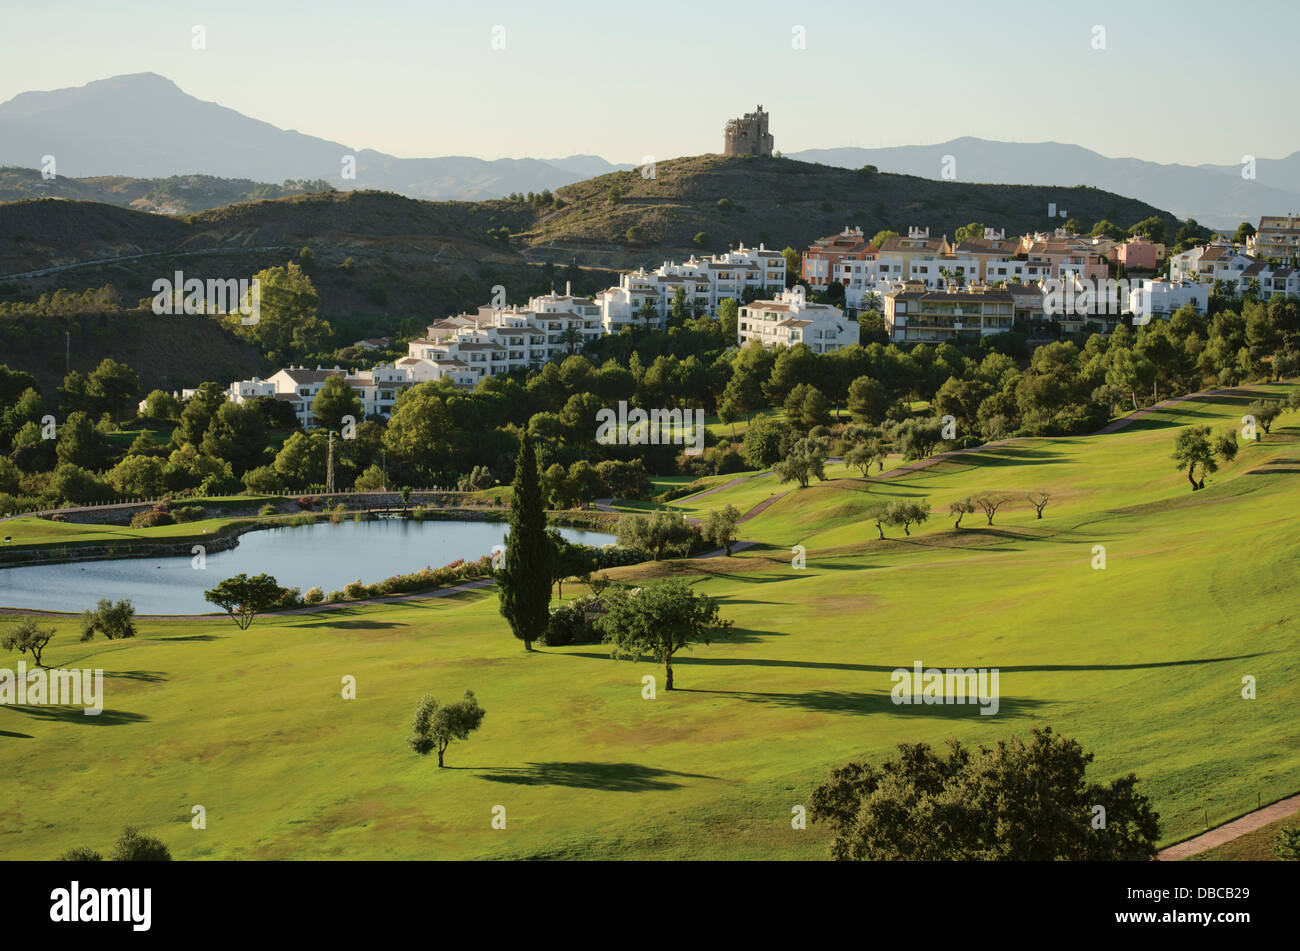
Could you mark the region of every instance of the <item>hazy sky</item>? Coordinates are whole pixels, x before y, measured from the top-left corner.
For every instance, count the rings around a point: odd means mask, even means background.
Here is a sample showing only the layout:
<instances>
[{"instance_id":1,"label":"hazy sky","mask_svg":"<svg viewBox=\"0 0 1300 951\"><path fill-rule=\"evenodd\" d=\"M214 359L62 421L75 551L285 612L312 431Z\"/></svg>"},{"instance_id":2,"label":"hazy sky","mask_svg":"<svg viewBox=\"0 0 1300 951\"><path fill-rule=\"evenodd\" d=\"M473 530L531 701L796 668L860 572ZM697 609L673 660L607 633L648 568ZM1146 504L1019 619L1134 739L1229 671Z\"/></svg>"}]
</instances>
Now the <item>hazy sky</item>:
<instances>
[{"instance_id":1,"label":"hazy sky","mask_svg":"<svg viewBox=\"0 0 1300 951\"><path fill-rule=\"evenodd\" d=\"M627 162L720 150L723 122L761 103L770 111L777 149L790 152L817 147L929 144L964 135L1014 141L1053 140L1160 162L1237 164L1243 154L1280 158L1300 148L1300 121L1293 101L1300 79L1293 43L1300 32L1300 6L1292 0L1262 0L1245 8L1207 0L1056 2L775 2L556 0L534 2L358 0L181 2L168 0L8 2L0 48L0 101L26 90L72 86L117 74L152 71L171 78L186 92L285 128L401 156L553 157L582 152ZM206 50L192 49L194 26L206 29Z\"/></svg>"}]
</instances>

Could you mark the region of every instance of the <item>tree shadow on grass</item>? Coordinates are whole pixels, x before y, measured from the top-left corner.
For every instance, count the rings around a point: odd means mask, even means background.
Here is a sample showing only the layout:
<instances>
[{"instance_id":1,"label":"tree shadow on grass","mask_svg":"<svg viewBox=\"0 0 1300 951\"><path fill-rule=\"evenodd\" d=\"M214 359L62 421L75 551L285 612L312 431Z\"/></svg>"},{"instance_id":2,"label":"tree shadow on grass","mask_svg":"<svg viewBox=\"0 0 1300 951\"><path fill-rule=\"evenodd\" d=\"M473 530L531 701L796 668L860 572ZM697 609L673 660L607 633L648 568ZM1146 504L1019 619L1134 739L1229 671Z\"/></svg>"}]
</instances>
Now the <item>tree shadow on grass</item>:
<instances>
[{"instance_id":1,"label":"tree shadow on grass","mask_svg":"<svg viewBox=\"0 0 1300 951\"><path fill-rule=\"evenodd\" d=\"M342 629L362 629L367 630L396 628L402 626L397 623L363 619L345 620L335 620L325 619L297 625L302 628L315 628L320 627Z\"/></svg>"},{"instance_id":2,"label":"tree shadow on grass","mask_svg":"<svg viewBox=\"0 0 1300 951\"><path fill-rule=\"evenodd\" d=\"M105 709L96 715L86 715L84 706L73 706L11 705L5 704L0 708L26 714L34 719L52 722L62 722L95 726L112 726L139 723L149 720L148 716L127 711Z\"/></svg>"},{"instance_id":3,"label":"tree shadow on grass","mask_svg":"<svg viewBox=\"0 0 1300 951\"><path fill-rule=\"evenodd\" d=\"M169 678L165 672L140 670L132 670L130 671L105 671L104 676L108 679L118 679L149 683L155 683L166 682Z\"/></svg>"},{"instance_id":4,"label":"tree shadow on grass","mask_svg":"<svg viewBox=\"0 0 1300 951\"><path fill-rule=\"evenodd\" d=\"M1191 404L1181 404L1177 406L1156 410L1123 426L1111 434L1099 434L1108 435L1158 430L1186 426L1189 419L1218 418L1218 414L1197 411L1190 408Z\"/></svg>"},{"instance_id":5,"label":"tree shadow on grass","mask_svg":"<svg viewBox=\"0 0 1300 951\"><path fill-rule=\"evenodd\" d=\"M913 670L911 662L891 666L886 665L723 657L697 657L686 654L678 654L673 657L673 666L744 666L801 668L881 673L891 673L898 669ZM1021 665L1015 666L995 665L1001 673L1042 672L1082 672L1139 670L1198 665L1254 658L1271 652L1258 652L1249 654L1220 657L1130 664L1067 664ZM928 664L926 668L956 666L977 666L969 664L945 664Z\"/></svg>"},{"instance_id":6,"label":"tree shadow on grass","mask_svg":"<svg viewBox=\"0 0 1300 951\"><path fill-rule=\"evenodd\" d=\"M0 730L0 737L17 738L34 738L29 734Z\"/></svg>"},{"instance_id":7,"label":"tree shadow on grass","mask_svg":"<svg viewBox=\"0 0 1300 951\"><path fill-rule=\"evenodd\" d=\"M1012 446L983 451L971 451L948 461L965 463L974 468L1052 464L1058 461L1064 454L1060 452L1044 448L1015 447Z\"/></svg>"},{"instance_id":8,"label":"tree shadow on grass","mask_svg":"<svg viewBox=\"0 0 1300 951\"><path fill-rule=\"evenodd\" d=\"M874 714L893 714L956 719L973 717L990 719L994 717L1011 718L1026 717L1051 702L1027 698L999 698L997 714L981 714L983 708L978 701L962 704L894 704L891 693L869 693L849 691L816 690L799 693L774 693L676 688L675 692L708 694L735 698L746 702L767 704L788 708L797 708L815 712L863 715Z\"/></svg>"},{"instance_id":9,"label":"tree shadow on grass","mask_svg":"<svg viewBox=\"0 0 1300 951\"><path fill-rule=\"evenodd\" d=\"M693 778L715 780L714 776L686 773L644 766L631 763L567 762L532 763L520 768L500 768L495 772L477 777L487 781L526 786L563 786L621 792L639 792L676 789L681 787L681 783L670 781L669 777Z\"/></svg>"},{"instance_id":10,"label":"tree shadow on grass","mask_svg":"<svg viewBox=\"0 0 1300 951\"><path fill-rule=\"evenodd\" d=\"M218 639L217 635L205 634L193 634L191 635L183 635L165 636L159 639L166 641L212 641Z\"/></svg>"}]
</instances>

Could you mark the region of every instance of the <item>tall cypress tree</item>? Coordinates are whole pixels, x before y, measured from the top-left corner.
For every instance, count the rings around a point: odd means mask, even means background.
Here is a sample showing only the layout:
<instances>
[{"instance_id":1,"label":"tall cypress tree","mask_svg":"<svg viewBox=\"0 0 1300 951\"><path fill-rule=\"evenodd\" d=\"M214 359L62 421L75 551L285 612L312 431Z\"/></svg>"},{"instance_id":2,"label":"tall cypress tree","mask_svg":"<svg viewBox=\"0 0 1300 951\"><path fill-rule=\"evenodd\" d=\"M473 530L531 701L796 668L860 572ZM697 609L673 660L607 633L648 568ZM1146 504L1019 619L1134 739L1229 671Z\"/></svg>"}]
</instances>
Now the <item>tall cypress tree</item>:
<instances>
[{"instance_id":1,"label":"tall cypress tree","mask_svg":"<svg viewBox=\"0 0 1300 951\"><path fill-rule=\"evenodd\" d=\"M532 651L532 642L541 638L548 624L555 551L547 532L541 481L534 447L528 435L524 433L517 458L509 522L510 530L505 542L506 548L503 566L496 573L500 596L500 611L509 623L515 636L524 642L526 651Z\"/></svg>"}]
</instances>

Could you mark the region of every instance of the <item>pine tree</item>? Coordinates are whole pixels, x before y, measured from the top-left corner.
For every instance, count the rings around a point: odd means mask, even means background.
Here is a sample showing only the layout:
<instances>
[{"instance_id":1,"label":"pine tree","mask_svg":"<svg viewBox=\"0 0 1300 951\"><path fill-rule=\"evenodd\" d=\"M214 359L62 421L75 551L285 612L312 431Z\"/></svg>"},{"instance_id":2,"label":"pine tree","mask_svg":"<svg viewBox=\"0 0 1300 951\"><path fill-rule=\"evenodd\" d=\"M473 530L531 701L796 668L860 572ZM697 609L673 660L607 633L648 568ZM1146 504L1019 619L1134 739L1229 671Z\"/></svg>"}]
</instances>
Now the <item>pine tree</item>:
<instances>
[{"instance_id":1,"label":"pine tree","mask_svg":"<svg viewBox=\"0 0 1300 951\"><path fill-rule=\"evenodd\" d=\"M515 636L524 642L526 651L532 651L532 642L541 638L549 623L549 607L553 575L554 546L547 534L542 488L534 446L526 433L522 438L516 465L504 562L496 575L500 596L500 611L509 623Z\"/></svg>"}]
</instances>

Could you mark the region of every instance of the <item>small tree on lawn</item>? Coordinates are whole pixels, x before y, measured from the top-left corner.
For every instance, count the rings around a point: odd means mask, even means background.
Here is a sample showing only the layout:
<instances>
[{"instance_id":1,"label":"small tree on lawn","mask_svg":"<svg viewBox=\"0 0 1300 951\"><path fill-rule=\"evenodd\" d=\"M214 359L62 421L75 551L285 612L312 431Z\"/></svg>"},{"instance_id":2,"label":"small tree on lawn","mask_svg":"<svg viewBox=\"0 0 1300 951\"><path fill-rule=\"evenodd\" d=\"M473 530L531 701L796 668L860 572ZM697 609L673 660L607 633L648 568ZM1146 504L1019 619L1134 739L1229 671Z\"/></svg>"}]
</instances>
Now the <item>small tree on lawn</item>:
<instances>
[{"instance_id":1,"label":"small tree on lawn","mask_svg":"<svg viewBox=\"0 0 1300 951\"><path fill-rule=\"evenodd\" d=\"M977 496L974 499L975 504L985 513L988 526L994 525L994 518L998 509L1010 499L1008 495L997 493L990 493Z\"/></svg>"},{"instance_id":2,"label":"small tree on lawn","mask_svg":"<svg viewBox=\"0 0 1300 951\"><path fill-rule=\"evenodd\" d=\"M1208 426L1187 426L1176 435L1173 457L1177 468L1186 467L1186 475L1194 492L1203 486L1205 472L1217 470L1217 466L1209 438L1211 430ZM1202 475L1199 485L1195 475L1197 465L1202 466Z\"/></svg>"},{"instance_id":3,"label":"small tree on lawn","mask_svg":"<svg viewBox=\"0 0 1300 951\"><path fill-rule=\"evenodd\" d=\"M481 726L485 713L472 692L467 690L460 701L444 705L431 695L422 696L413 718L411 735L407 739L408 746L417 754L426 755L436 750L439 768L444 766L444 754L450 743L456 740L465 741L471 733Z\"/></svg>"},{"instance_id":4,"label":"small tree on lawn","mask_svg":"<svg viewBox=\"0 0 1300 951\"><path fill-rule=\"evenodd\" d=\"M733 505L727 505L723 510L711 510L704 523L702 533L706 539L722 548L725 554L729 556L731 552L731 546L735 541L736 528L740 517L740 511Z\"/></svg>"},{"instance_id":5,"label":"small tree on lawn","mask_svg":"<svg viewBox=\"0 0 1300 951\"><path fill-rule=\"evenodd\" d=\"M1263 400L1258 400L1251 403L1247 408L1247 412L1254 417L1258 427L1256 431L1256 441L1262 441L1261 431L1265 434L1269 434L1273 423L1280 414L1282 409L1281 401Z\"/></svg>"},{"instance_id":6,"label":"small tree on lawn","mask_svg":"<svg viewBox=\"0 0 1300 951\"><path fill-rule=\"evenodd\" d=\"M81 642L93 640L96 633L100 633L110 640L134 637L136 633L134 622L134 608L131 600L122 600L114 603L107 599L100 599L95 610L83 612L81 619Z\"/></svg>"},{"instance_id":7,"label":"small tree on lawn","mask_svg":"<svg viewBox=\"0 0 1300 951\"><path fill-rule=\"evenodd\" d=\"M955 516L954 529L959 530L961 522L964 516L975 512L976 508L968 496L966 499L955 501L950 504L950 515Z\"/></svg>"},{"instance_id":8,"label":"small tree on lawn","mask_svg":"<svg viewBox=\"0 0 1300 951\"><path fill-rule=\"evenodd\" d=\"M672 658L676 651L698 642L708 644L712 636L729 637L733 622L719 618L719 605L710 597L697 594L682 579L673 579L666 582L629 591L621 590L605 597L607 612L595 622L615 657L628 656L638 659L645 654L665 664L666 690L674 690Z\"/></svg>"},{"instance_id":9,"label":"small tree on lawn","mask_svg":"<svg viewBox=\"0 0 1300 951\"><path fill-rule=\"evenodd\" d=\"M884 525L891 524L888 520L889 508L885 503L875 503L868 508L864 514L865 520L873 522L878 532L878 538L883 541L886 537L883 531Z\"/></svg>"},{"instance_id":10,"label":"small tree on lawn","mask_svg":"<svg viewBox=\"0 0 1300 951\"><path fill-rule=\"evenodd\" d=\"M21 654L31 652L36 666L44 666L42 662L42 654L48 643L55 633L55 627L41 628L35 617L26 617L7 629L0 640L0 646L9 651L17 651Z\"/></svg>"},{"instance_id":11,"label":"small tree on lawn","mask_svg":"<svg viewBox=\"0 0 1300 951\"><path fill-rule=\"evenodd\" d=\"M826 452L819 440L806 437L796 441L785 458L774 464L772 468L781 483L796 481L801 488L806 488L814 476L820 481L825 481L824 464L827 457Z\"/></svg>"},{"instance_id":12,"label":"small tree on lawn","mask_svg":"<svg viewBox=\"0 0 1300 951\"><path fill-rule=\"evenodd\" d=\"M247 630L257 614L270 610L282 599L284 592L274 577L264 573L251 577L241 573L224 580L214 588L204 592L205 600L225 610L241 630Z\"/></svg>"},{"instance_id":13,"label":"small tree on lawn","mask_svg":"<svg viewBox=\"0 0 1300 951\"><path fill-rule=\"evenodd\" d=\"M919 502L896 500L888 504L884 518L886 524L902 526L906 535L910 535L909 525L914 524L920 525L928 519L931 511L930 503L926 499Z\"/></svg>"},{"instance_id":14,"label":"small tree on lawn","mask_svg":"<svg viewBox=\"0 0 1300 951\"><path fill-rule=\"evenodd\" d=\"M1028 494L1027 498L1035 508L1037 519L1042 519L1042 514L1051 497L1050 492L1043 490Z\"/></svg>"}]
</instances>

